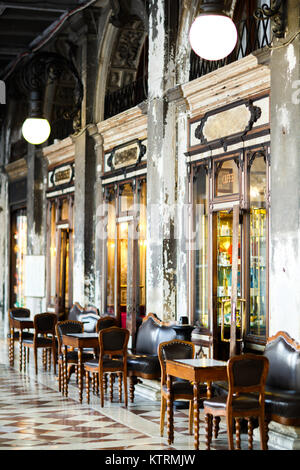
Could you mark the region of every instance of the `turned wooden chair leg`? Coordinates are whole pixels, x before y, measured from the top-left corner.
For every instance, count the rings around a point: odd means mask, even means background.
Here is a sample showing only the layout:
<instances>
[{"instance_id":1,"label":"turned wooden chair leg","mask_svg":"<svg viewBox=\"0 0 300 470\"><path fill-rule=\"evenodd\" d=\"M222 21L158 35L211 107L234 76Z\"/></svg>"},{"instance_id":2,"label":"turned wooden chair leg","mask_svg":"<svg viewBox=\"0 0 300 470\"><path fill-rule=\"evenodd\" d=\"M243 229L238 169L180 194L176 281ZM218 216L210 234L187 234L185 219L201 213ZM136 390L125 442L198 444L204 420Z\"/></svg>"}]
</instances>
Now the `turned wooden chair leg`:
<instances>
[{"instance_id":1,"label":"turned wooden chair leg","mask_svg":"<svg viewBox=\"0 0 300 470\"><path fill-rule=\"evenodd\" d=\"M238 418L235 419L236 431L236 446L237 450L241 450L240 432L240 419Z\"/></svg>"},{"instance_id":2,"label":"turned wooden chair leg","mask_svg":"<svg viewBox=\"0 0 300 470\"><path fill-rule=\"evenodd\" d=\"M101 407L105 406L104 405L104 390L103 377L103 373L100 373L99 376L99 381L100 395L100 399Z\"/></svg>"},{"instance_id":3,"label":"turned wooden chair leg","mask_svg":"<svg viewBox=\"0 0 300 470\"><path fill-rule=\"evenodd\" d=\"M163 436L164 432L164 423L165 419L166 405L166 401L165 397L162 396L161 399L160 419L160 435Z\"/></svg>"},{"instance_id":4,"label":"turned wooden chair leg","mask_svg":"<svg viewBox=\"0 0 300 470\"><path fill-rule=\"evenodd\" d=\"M113 402L113 384L114 380L113 375L114 374L110 373L110 401ZM103 383L103 377L102 379L102 385ZM102 386L103 388L103 385ZM103 394L103 391L102 392Z\"/></svg>"},{"instance_id":5,"label":"turned wooden chair leg","mask_svg":"<svg viewBox=\"0 0 300 470\"><path fill-rule=\"evenodd\" d=\"M130 377L130 400L132 404L134 401L134 388L135 386L134 381L134 377Z\"/></svg>"},{"instance_id":6,"label":"turned wooden chair leg","mask_svg":"<svg viewBox=\"0 0 300 470\"><path fill-rule=\"evenodd\" d=\"M214 438L217 439L219 431L219 427L220 421L221 418L219 416L215 416L213 422L213 430Z\"/></svg>"},{"instance_id":7,"label":"turned wooden chair leg","mask_svg":"<svg viewBox=\"0 0 300 470\"><path fill-rule=\"evenodd\" d=\"M122 374L120 373L118 373L119 387L119 401L121 404L122 400Z\"/></svg>"},{"instance_id":8,"label":"turned wooden chair leg","mask_svg":"<svg viewBox=\"0 0 300 470\"><path fill-rule=\"evenodd\" d=\"M194 415L193 410L194 412L193 405L193 400L190 400L189 403L189 434L192 435L193 435L193 429Z\"/></svg>"},{"instance_id":9,"label":"turned wooden chair leg","mask_svg":"<svg viewBox=\"0 0 300 470\"><path fill-rule=\"evenodd\" d=\"M87 403L91 402L90 401L90 375L88 369L86 372L86 377L85 375L86 381L86 395ZM95 374L92 374L92 378L93 376Z\"/></svg>"},{"instance_id":10,"label":"turned wooden chair leg","mask_svg":"<svg viewBox=\"0 0 300 470\"><path fill-rule=\"evenodd\" d=\"M251 419L252 418L248 418L248 448L249 450L253 450L253 423Z\"/></svg>"},{"instance_id":11,"label":"turned wooden chair leg","mask_svg":"<svg viewBox=\"0 0 300 470\"><path fill-rule=\"evenodd\" d=\"M206 444L206 450L210 450L210 446L212 437L212 417L210 414L206 414L205 417L205 426L206 436L205 440Z\"/></svg>"}]
</instances>

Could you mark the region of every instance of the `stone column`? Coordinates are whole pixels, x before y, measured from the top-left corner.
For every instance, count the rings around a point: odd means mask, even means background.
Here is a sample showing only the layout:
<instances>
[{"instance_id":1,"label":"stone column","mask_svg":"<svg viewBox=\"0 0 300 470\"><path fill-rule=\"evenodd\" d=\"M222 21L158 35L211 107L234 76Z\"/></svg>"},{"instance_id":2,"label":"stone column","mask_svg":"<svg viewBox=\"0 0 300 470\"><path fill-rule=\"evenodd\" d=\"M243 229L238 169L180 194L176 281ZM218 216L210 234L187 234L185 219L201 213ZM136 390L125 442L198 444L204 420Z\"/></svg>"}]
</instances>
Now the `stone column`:
<instances>
[{"instance_id":1,"label":"stone column","mask_svg":"<svg viewBox=\"0 0 300 470\"><path fill-rule=\"evenodd\" d=\"M42 290L36 291L36 296L31 296L32 289L26 297L26 307L30 309L32 316L45 311L46 299L46 285L45 281L46 257L46 202L45 191L47 183L47 170L46 163L40 151L34 145L28 144L27 163L28 170L27 175L27 262L34 270L35 257L42 257L44 262L40 267L41 271L35 273L36 278L26 280L33 283L39 278L44 278L44 287L41 285Z\"/></svg>"},{"instance_id":2,"label":"stone column","mask_svg":"<svg viewBox=\"0 0 300 470\"><path fill-rule=\"evenodd\" d=\"M94 187L96 176L96 159L93 139L89 133L89 128L93 129L94 103L93 99L97 66L97 40L95 36L89 34L85 27L83 28L81 38L81 77L84 88L84 94L81 112L81 130L73 137L75 145L75 187L74 210L74 259L73 282L73 303L78 302L83 306L95 303L95 269L94 265L95 259L95 237L95 218L94 220L95 210Z\"/></svg>"},{"instance_id":3,"label":"stone column","mask_svg":"<svg viewBox=\"0 0 300 470\"><path fill-rule=\"evenodd\" d=\"M272 50L270 63L271 69L271 179L270 270L270 325L269 334L272 335L281 330L287 331L291 336L300 341L300 201L300 135L299 131L300 111L300 38L298 35L288 46ZM270 422L269 430L269 445L281 448L292 449L300 449L300 428L289 427ZM286 37L274 46L284 43L299 30L299 24L300 6L298 0L287 0L287 7L288 16Z\"/></svg>"},{"instance_id":4,"label":"stone column","mask_svg":"<svg viewBox=\"0 0 300 470\"><path fill-rule=\"evenodd\" d=\"M104 290L107 286L104 286L105 274L103 271L103 259L105 255L106 242L103 239L102 217L103 213L102 207L103 201L103 195L101 177L103 169L102 167L103 161L103 155L104 151L103 146L103 137L98 132L96 124L95 126L89 128L89 134L93 139L94 143L95 161L94 199L95 209L95 218L94 222L95 226L95 251L94 255L95 259L94 270L95 285L94 292L94 303L99 309L101 314L105 312L105 307Z\"/></svg>"},{"instance_id":5,"label":"stone column","mask_svg":"<svg viewBox=\"0 0 300 470\"><path fill-rule=\"evenodd\" d=\"M270 336L280 330L285 330L293 337L300 341L300 210L300 135L299 131L300 111L300 38L299 35L288 46L272 50L270 63L271 69L271 220L270 233L271 237L270 260ZM285 39L278 41L278 45L285 42L299 29L299 22L300 6L298 0L288 0L287 4L288 18L288 30Z\"/></svg>"},{"instance_id":6,"label":"stone column","mask_svg":"<svg viewBox=\"0 0 300 470\"><path fill-rule=\"evenodd\" d=\"M167 102L166 91L173 86L175 78L174 69L175 45L172 33L172 21L168 15L170 7L168 0L150 0L149 31L149 80L148 107L148 145L147 176L147 298L147 312L155 312L159 318L166 320L174 319L176 315L176 241L174 237L176 191L176 113L174 107Z\"/></svg>"}]
</instances>

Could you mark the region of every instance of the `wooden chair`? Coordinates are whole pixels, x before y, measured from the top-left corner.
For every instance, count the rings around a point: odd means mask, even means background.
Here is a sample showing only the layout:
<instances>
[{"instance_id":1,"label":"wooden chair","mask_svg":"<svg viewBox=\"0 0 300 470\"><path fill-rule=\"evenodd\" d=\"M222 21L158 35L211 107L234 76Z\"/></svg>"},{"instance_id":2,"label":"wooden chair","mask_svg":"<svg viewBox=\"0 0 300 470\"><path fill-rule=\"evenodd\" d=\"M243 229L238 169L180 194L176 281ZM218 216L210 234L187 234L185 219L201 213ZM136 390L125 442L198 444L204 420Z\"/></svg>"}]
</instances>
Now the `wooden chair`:
<instances>
[{"instance_id":1,"label":"wooden chair","mask_svg":"<svg viewBox=\"0 0 300 470\"><path fill-rule=\"evenodd\" d=\"M191 359L195 358L195 347L193 343L177 339L174 339L169 341L163 342L158 346L158 356L161 368L161 401L160 424L160 433L163 437L165 416L167 400L167 382L165 362L166 360L185 359ZM193 386L189 381L173 378L172 386L173 396L173 400L189 400L189 433L193 435ZM200 387L199 397L207 397L207 389L206 384Z\"/></svg>"},{"instance_id":2,"label":"wooden chair","mask_svg":"<svg viewBox=\"0 0 300 470\"><path fill-rule=\"evenodd\" d=\"M217 437L219 424L221 416L225 416L227 425L228 445L230 450L234 450L233 433L233 419L235 419L236 429L236 439L237 449L241 449L240 436L240 418L247 418L248 422L248 447L251 451L253 447L253 430L251 418L258 418L259 422L261 446L262 450L267 450L265 422L265 384L269 366L268 358L262 356L248 353L230 358L227 364L228 387L229 387L227 396L220 396L204 401L204 410L206 426L206 446L209 451L212 437L212 431L213 417L215 422L215 437Z\"/></svg>"},{"instance_id":3,"label":"wooden chair","mask_svg":"<svg viewBox=\"0 0 300 470\"><path fill-rule=\"evenodd\" d=\"M122 389L122 377L123 375L124 393L124 400L126 408L128 403L127 386L127 348L129 337L129 331L126 329L115 327L105 328L99 331L99 358L89 361L84 364L86 377L86 390L87 402L89 403L90 396L89 392L90 378L90 373L96 374L100 388L100 397L101 407L104 407L104 374L111 373L118 373L119 377L119 401L121 401ZM110 399L113 400L113 391L112 374L111 374L111 380L110 384L111 388Z\"/></svg>"},{"instance_id":4,"label":"wooden chair","mask_svg":"<svg viewBox=\"0 0 300 470\"><path fill-rule=\"evenodd\" d=\"M38 372L38 349L48 350L52 351L53 365L54 369L54 373L56 373L56 345L55 326L57 322L57 317L55 313L46 313L35 314L33 321L34 325L34 334L33 338L23 338L23 346L26 351L26 348L32 348L34 351L35 367L35 371L37 375ZM47 359L44 358L44 370L47 370ZM49 370L51 366L51 360L49 360Z\"/></svg>"},{"instance_id":5,"label":"wooden chair","mask_svg":"<svg viewBox=\"0 0 300 470\"><path fill-rule=\"evenodd\" d=\"M100 317L97 322L96 327L96 332L99 333L102 329L109 328L115 326L117 327L118 326L118 322L116 318L108 315L102 317Z\"/></svg>"},{"instance_id":6,"label":"wooden chair","mask_svg":"<svg viewBox=\"0 0 300 470\"><path fill-rule=\"evenodd\" d=\"M30 310L26 308L20 307L12 308L8 311L9 318L9 332L7 336L8 338L8 348L9 362L12 367L14 364L14 342L17 341L22 343L22 339L26 337L29 338L33 338L33 333L26 331L15 331L12 325L12 321L13 317L24 318L30 318ZM22 361L23 363L22 355L23 351L21 346L20 348L20 370L22 370Z\"/></svg>"},{"instance_id":7,"label":"wooden chair","mask_svg":"<svg viewBox=\"0 0 300 470\"><path fill-rule=\"evenodd\" d=\"M66 387L66 383L69 382L71 375L75 369L77 374L78 352L73 350L67 350L67 373L65 374L64 360L64 356L62 348L63 347L62 340L62 336L69 333L82 333L84 330L84 325L82 322L74 320L65 320L56 324L56 333L58 344L58 375L59 389L64 395ZM95 356L91 353L83 352L82 357L82 361L91 360Z\"/></svg>"}]
</instances>

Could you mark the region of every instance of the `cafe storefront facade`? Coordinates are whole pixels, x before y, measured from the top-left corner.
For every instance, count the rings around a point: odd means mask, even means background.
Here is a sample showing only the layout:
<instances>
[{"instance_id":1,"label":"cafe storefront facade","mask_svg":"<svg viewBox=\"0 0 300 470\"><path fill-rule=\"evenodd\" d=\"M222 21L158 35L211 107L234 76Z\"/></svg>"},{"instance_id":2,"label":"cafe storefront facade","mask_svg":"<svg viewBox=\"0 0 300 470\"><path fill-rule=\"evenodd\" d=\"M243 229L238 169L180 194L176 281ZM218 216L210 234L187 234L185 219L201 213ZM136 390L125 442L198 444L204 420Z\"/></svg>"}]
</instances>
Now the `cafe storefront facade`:
<instances>
[{"instance_id":1,"label":"cafe storefront facade","mask_svg":"<svg viewBox=\"0 0 300 470\"><path fill-rule=\"evenodd\" d=\"M196 326L193 332L193 339L207 355L220 359L227 359L230 355L249 350L262 351L269 331L269 279L270 201L270 169L271 161L270 138L270 94L266 91L254 94L211 109L207 108L203 113L196 112L188 121L186 161L189 181L188 197L190 209L189 214L188 253L188 291L189 295L188 312L190 323Z\"/></svg>"}]
</instances>

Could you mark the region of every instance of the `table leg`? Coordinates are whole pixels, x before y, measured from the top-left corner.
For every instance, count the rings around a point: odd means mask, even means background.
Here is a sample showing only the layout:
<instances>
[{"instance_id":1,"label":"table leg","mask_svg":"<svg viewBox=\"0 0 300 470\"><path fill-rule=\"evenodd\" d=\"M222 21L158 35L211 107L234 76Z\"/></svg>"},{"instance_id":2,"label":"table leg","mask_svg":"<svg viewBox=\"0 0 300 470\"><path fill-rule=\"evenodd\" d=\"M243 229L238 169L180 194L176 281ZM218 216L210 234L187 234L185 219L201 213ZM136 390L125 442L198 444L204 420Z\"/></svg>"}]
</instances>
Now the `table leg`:
<instances>
[{"instance_id":1,"label":"table leg","mask_svg":"<svg viewBox=\"0 0 300 470\"><path fill-rule=\"evenodd\" d=\"M209 400L212 396L211 383L211 382L207 382L207 397Z\"/></svg>"},{"instance_id":2,"label":"table leg","mask_svg":"<svg viewBox=\"0 0 300 470\"><path fill-rule=\"evenodd\" d=\"M83 379L82 374L83 376L82 365L82 348L78 348L78 371L79 389L79 399L80 403L82 403L83 395Z\"/></svg>"},{"instance_id":3,"label":"table leg","mask_svg":"<svg viewBox=\"0 0 300 470\"><path fill-rule=\"evenodd\" d=\"M195 450L199 450L199 405L198 394L199 396L198 388L198 384L196 381L193 386L194 398L193 402L194 404L194 446Z\"/></svg>"},{"instance_id":4,"label":"table leg","mask_svg":"<svg viewBox=\"0 0 300 470\"><path fill-rule=\"evenodd\" d=\"M172 383L172 377L169 375L167 375L167 430L168 444L170 445L173 443L174 439L174 433L173 414L173 404Z\"/></svg>"}]
</instances>

